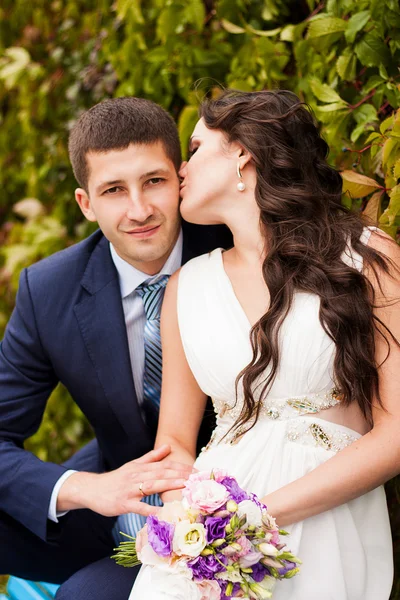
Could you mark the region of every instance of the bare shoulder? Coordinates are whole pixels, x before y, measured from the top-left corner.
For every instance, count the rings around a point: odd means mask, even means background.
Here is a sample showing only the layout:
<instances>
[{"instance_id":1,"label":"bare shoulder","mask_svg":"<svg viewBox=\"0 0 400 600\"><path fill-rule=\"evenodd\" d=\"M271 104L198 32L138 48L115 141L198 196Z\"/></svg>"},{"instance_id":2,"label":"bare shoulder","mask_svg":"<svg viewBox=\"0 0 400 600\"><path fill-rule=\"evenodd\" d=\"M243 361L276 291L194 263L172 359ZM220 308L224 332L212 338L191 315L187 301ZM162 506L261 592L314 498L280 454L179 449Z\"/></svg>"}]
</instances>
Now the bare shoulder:
<instances>
[{"instance_id":1,"label":"bare shoulder","mask_svg":"<svg viewBox=\"0 0 400 600\"><path fill-rule=\"evenodd\" d=\"M179 276L181 271L180 267L175 273L170 276L166 289L164 299L164 303L172 301L174 299L176 299L178 286Z\"/></svg>"},{"instance_id":2,"label":"bare shoulder","mask_svg":"<svg viewBox=\"0 0 400 600\"><path fill-rule=\"evenodd\" d=\"M387 234L381 230L377 229L372 231L368 244L368 245L376 250L391 260L396 266L400 267L400 246Z\"/></svg>"}]
</instances>

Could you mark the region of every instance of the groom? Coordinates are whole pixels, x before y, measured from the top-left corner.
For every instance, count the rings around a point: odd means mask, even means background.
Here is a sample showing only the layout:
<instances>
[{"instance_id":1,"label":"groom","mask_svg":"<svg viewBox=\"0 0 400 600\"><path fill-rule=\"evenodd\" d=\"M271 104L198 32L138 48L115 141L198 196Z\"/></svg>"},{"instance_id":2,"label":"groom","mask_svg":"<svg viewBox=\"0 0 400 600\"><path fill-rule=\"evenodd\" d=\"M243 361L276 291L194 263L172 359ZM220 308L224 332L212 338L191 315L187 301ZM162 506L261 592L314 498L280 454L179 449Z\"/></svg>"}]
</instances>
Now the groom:
<instances>
[{"instance_id":1,"label":"groom","mask_svg":"<svg viewBox=\"0 0 400 600\"><path fill-rule=\"evenodd\" d=\"M56 596L61 600L118 600L128 597L136 571L119 567L109 558L115 543L115 531L124 526L115 516L131 512L147 514L151 508L140 501L143 496L180 486L189 473L186 466L167 462L168 448L151 452L156 432L161 374L158 326L159 308L168 276L192 257L230 243L226 230L182 224L179 214L179 181L177 173L181 160L179 139L173 119L158 105L138 98L119 98L102 102L83 114L70 134L69 155L78 184L75 197L86 219L97 222L100 229L87 239L22 271L16 305L0 347L0 573L13 574L30 579L63 583ZM43 462L22 448L25 440L38 429L50 393L62 381L93 427L96 438L63 466Z\"/></svg>"}]
</instances>

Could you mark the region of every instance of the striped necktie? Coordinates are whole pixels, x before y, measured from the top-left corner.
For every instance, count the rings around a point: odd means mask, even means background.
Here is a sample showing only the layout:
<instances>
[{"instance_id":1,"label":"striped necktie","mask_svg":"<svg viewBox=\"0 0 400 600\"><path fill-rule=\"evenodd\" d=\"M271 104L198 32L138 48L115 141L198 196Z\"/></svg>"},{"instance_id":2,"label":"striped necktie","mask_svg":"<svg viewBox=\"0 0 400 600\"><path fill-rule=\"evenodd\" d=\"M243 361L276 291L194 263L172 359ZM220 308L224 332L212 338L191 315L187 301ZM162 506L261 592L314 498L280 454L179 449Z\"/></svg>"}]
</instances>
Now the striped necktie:
<instances>
[{"instance_id":1,"label":"striped necktie","mask_svg":"<svg viewBox=\"0 0 400 600\"><path fill-rule=\"evenodd\" d=\"M162 303L166 285L170 275L157 275L159 276L148 279L136 288L137 293L141 296L145 312L146 318L144 333L144 339L145 359L143 385L143 407L147 422L149 426L155 433L158 421L158 417L160 404L161 382L162 378L162 358L160 328L160 316Z\"/></svg>"},{"instance_id":2,"label":"striped necktie","mask_svg":"<svg viewBox=\"0 0 400 600\"><path fill-rule=\"evenodd\" d=\"M155 434L157 428L160 399L162 372L162 362L160 328L160 319L161 307L166 285L170 275L158 275L147 280L136 288L137 293L142 297L146 318L144 333L145 362L143 386L143 408L147 424ZM119 534L123 532L135 537L139 531L146 523L146 518L133 512L118 516L113 529L114 542L118 543L127 539ZM153 506L163 506L160 498L157 494L146 497L144 501Z\"/></svg>"}]
</instances>

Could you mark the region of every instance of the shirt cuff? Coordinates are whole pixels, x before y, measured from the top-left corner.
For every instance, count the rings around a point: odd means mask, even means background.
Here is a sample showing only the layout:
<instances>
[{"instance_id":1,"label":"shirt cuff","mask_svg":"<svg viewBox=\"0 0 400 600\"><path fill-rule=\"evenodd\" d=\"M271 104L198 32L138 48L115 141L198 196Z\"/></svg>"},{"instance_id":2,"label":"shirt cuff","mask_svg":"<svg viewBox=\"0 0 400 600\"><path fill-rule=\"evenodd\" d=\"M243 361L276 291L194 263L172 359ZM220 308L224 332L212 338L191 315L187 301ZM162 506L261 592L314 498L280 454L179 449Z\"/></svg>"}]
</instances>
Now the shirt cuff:
<instances>
[{"instance_id":1,"label":"shirt cuff","mask_svg":"<svg viewBox=\"0 0 400 600\"><path fill-rule=\"evenodd\" d=\"M64 482L72 475L78 471L72 470L68 470L59 478L54 487L51 496L48 514L48 519L58 524L58 519L63 516L70 511L58 512L56 511L58 495L61 488Z\"/></svg>"}]
</instances>

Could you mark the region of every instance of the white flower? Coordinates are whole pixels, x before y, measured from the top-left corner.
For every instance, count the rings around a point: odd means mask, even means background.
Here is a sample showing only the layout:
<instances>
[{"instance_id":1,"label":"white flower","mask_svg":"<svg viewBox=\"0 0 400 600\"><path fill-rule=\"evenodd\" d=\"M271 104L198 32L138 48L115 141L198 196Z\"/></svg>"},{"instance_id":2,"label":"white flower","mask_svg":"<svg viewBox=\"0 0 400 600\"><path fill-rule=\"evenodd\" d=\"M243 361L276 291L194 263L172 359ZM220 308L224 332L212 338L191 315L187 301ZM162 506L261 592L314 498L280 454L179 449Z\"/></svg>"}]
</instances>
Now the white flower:
<instances>
[{"instance_id":1,"label":"white flower","mask_svg":"<svg viewBox=\"0 0 400 600\"><path fill-rule=\"evenodd\" d=\"M174 600L201 600L202 594L195 582L182 574L172 570L168 571L156 568L152 569L150 584L149 596L153 597L153 595L160 599L170 600L171 596L172 589Z\"/></svg>"},{"instance_id":2,"label":"white flower","mask_svg":"<svg viewBox=\"0 0 400 600\"><path fill-rule=\"evenodd\" d=\"M278 552L278 549L273 545L269 543L265 542L262 543L258 545L258 549L261 551L264 556L277 556Z\"/></svg>"},{"instance_id":3,"label":"white flower","mask_svg":"<svg viewBox=\"0 0 400 600\"><path fill-rule=\"evenodd\" d=\"M244 580L239 569L232 569L232 570L220 572L215 574L215 578L220 579L224 581L229 581L233 583L240 583Z\"/></svg>"},{"instance_id":4,"label":"white flower","mask_svg":"<svg viewBox=\"0 0 400 600\"><path fill-rule=\"evenodd\" d=\"M179 556L186 555L184 556L198 557L206 545L206 533L204 525L200 523L190 523L190 521L182 521L176 524L173 540L173 552Z\"/></svg>"},{"instance_id":5,"label":"white flower","mask_svg":"<svg viewBox=\"0 0 400 600\"><path fill-rule=\"evenodd\" d=\"M276 523L276 519L269 514L268 512L264 511L262 517L262 521L264 526L269 530L277 530L279 529Z\"/></svg>"},{"instance_id":6,"label":"white flower","mask_svg":"<svg viewBox=\"0 0 400 600\"><path fill-rule=\"evenodd\" d=\"M147 542L146 544L141 547L141 549L137 553L139 559L143 565L158 566L164 565L167 562L166 559L159 556Z\"/></svg>"},{"instance_id":7,"label":"white flower","mask_svg":"<svg viewBox=\"0 0 400 600\"><path fill-rule=\"evenodd\" d=\"M244 515L246 518L246 525L251 526L260 527L262 523L262 513L260 508L255 503L250 500L245 500L240 502L238 506L237 516L241 519Z\"/></svg>"}]
</instances>

